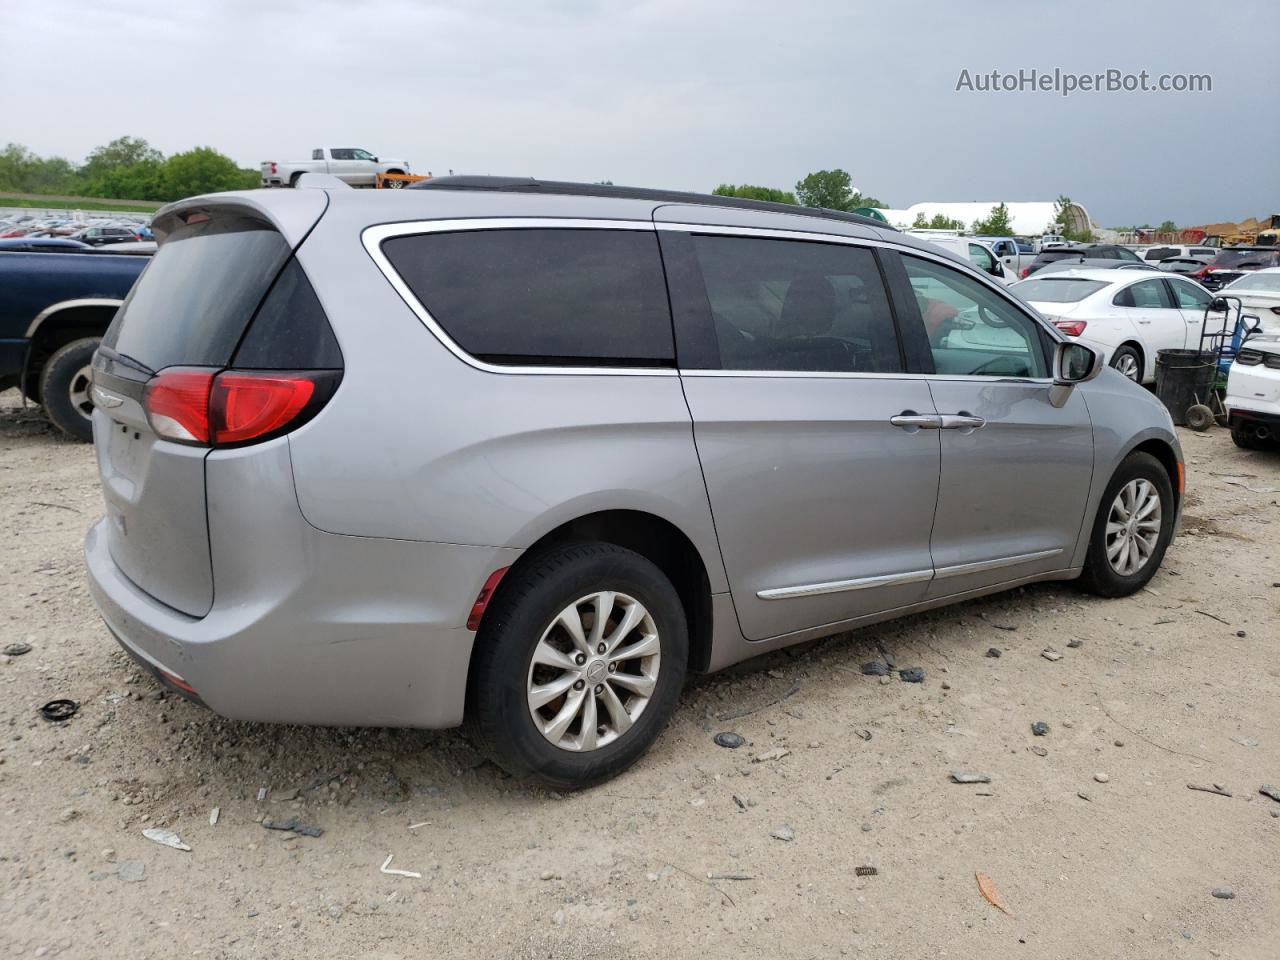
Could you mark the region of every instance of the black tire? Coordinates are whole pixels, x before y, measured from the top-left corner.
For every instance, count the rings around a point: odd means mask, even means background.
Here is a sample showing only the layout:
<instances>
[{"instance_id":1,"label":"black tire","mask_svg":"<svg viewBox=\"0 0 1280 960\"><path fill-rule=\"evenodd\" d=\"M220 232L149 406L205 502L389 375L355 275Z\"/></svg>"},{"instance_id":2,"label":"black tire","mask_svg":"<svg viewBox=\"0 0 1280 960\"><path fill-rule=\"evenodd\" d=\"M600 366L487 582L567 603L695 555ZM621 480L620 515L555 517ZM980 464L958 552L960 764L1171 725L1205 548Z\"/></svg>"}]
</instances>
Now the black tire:
<instances>
[{"instance_id":1,"label":"black tire","mask_svg":"<svg viewBox=\"0 0 1280 960\"><path fill-rule=\"evenodd\" d=\"M389 189L402 189L409 185L405 181L399 180L387 180L384 186ZM404 171L397 169L390 169L385 173L403 175Z\"/></svg>"},{"instance_id":2,"label":"black tire","mask_svg":"<svg viewBox=\"0 0 1280 960\"><path fill-rule=\"evenodd\" d=\"M1268 441L1258 437L1255 428L1246 421L1237 420L1230 425L1231 438L1237 447L1248 450L1263 450L1269 447Z\"/></svg>"},{"instance_id":3,"label":"black tire","mask_svg":"<svg viewBox=\"0 0 1280 960\"><path fill-rule=\"evenodd\" d=\"M1143 359L1138 350L1128 344L1119 346L1112 355L1110 361L1110 366L1118 370L1127 377L1137 383L1141 383L1143 379ZM1129 364L1130 359L1134 365L1135 374L1131 376L1122 369Z\"/></svg>"},{"instance_id":4,"label":"black tire","mask_svg":"<svg viewBox=\"0 0 1280 960\"><path fill-rule=\"evenodd\" d=\"M298 181L303 174L302 172L296 172L290 176L289 185L290 188L297 188Z\"/></svg>"},{"instance_id":5,"label":"black tire","mask_svg":"<svg viewBox=\"0 0 1280 960\"><path fill-rule=\"evenodd\" d=\"M686 674L688 654L687 624L681 602L673 585L656 565L633 551L602 542L564 545L521 561L502 581L477 634L468 683L468 727L481 749L509 773L560 789L584 787L610 778L625 770L645 752L665 726L676 705ZM660 641L660 659L655 688L633 725L603 747L577 753L555 745L536 727L530 710L527 687L535 648L559 613L579 599L599 591L616 591L637 599L652 616Z\"/></svg>"},{"instance_id":6,"label":"black tire","mask_svg":"<svg viewBox=\"0 0 1280 960\"><path fill-rule=\"evenodd\" d=\"M71 438L85 442L92 441L92 404L88 399L86 373L91 364L93 355L100 343L100 338L89 337L72 341L59 348L44 365L40 377L40 398L48 417L57 427Z\"/></svg>"},{"instance_id":7,"label":"black tire","mask_svg":"<svg viewBox=\"0 0 1280 960\"><path fill-rule=\"evenodd\" d=\"M1217 422L1212 409L1204 404L1195 404L1187 409L1185 416L1187 428L1197 432L1205 432Z\"/></svg>"},{"instance_id":8,"label":"black tire","mask_svg":"<svg viewBox=\"0 0 1280 960\"><path fill-rule=\"evenodd\" d=\"M1158 459L1148 453L1136 452L1127 456L1114 473L1104 492L1090 534L1088 553L1079 583L1083 589L1100 596L1113 598L1131 595L1147 584L1158 569L1172 537L1175 511L1175 499L1169 475ZM1132 574L1125 576L1112 567L1107 558L1106 529L1109 513L1121 490L1130 482L1139 479L1149 480L1154 486L1160 499L1161 521L1156 546L1145 563Z\"/></svg>"}]
</instances>

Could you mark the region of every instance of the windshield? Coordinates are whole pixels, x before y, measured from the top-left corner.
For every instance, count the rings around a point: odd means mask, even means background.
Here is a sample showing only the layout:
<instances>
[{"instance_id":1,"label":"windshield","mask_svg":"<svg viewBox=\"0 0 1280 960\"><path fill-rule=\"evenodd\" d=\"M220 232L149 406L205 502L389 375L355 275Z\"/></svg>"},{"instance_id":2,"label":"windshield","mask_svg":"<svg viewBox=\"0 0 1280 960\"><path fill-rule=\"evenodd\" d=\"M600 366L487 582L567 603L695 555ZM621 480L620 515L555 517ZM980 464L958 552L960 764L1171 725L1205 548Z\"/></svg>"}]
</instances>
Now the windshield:
<instances>
[{"instance_id":1,"label":"windshield","mask_svg":"<svg viewBox=\"0 0 1280 960\"><path fill-rule=\"evenodd\" d=\"M1214 268L1231 267L1238 267L1248 265L1270 265L1273 260L1273 255L1271 251L1263 250L1227 250L1219 254L1212 264Z\"/></svg>"},{"instance_id":2,"label":"windshield","mask_svg":"<svg viewBox=\"0 0 1280 960\"><path fill-rule=\"evenodd\" d=\"M1060 278L1034 278L1017 283L1013 287L1024 299L1035 302L1064 303L1078 302L1107 285L1102 281L1064 277Z\"/></svg>"},{"instance_id":3,"label":"windshield","mask_svg":"<svg viewBox=\"0 0 1280 960\"><path fill-rule=\"evenodd\" d=\"M1246 274L1229 285L1229 289L1235 291L1244 290L1263 291L1280 293L1280 273L1260 273Z\"/></svg>"}]
</instances>

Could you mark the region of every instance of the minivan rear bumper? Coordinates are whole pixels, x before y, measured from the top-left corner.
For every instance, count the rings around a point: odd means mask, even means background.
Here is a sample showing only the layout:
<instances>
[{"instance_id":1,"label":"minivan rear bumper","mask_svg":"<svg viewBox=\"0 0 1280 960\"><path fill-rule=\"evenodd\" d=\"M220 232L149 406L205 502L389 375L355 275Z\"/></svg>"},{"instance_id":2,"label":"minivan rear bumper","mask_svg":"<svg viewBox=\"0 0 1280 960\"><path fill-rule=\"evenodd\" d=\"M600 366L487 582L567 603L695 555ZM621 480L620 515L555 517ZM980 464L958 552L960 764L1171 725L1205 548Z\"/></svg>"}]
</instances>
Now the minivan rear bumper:
<instances>
[{"instance_id":1,"label":"minivan rear bumper","mask_svg":"<svg viewBox=\"0 0 1280 960\"><path fill-rule=\"evenodd\" d=\"M215 600L209 614L197 619L164 605L129 580L109 555L106 517L91 528L84 547L91 594L108 627L125 649L170 687L176 678L215 712L234 719L323 725L449 727L462 722L468 666L474 634L464 626L473 602L490 573L513 562L520 550L325 534L304 521L293 493L287 441L282 439L252 450L230 451L221 462L210 462L209 513L215 584Z\"/></svg>"}]
</instances>

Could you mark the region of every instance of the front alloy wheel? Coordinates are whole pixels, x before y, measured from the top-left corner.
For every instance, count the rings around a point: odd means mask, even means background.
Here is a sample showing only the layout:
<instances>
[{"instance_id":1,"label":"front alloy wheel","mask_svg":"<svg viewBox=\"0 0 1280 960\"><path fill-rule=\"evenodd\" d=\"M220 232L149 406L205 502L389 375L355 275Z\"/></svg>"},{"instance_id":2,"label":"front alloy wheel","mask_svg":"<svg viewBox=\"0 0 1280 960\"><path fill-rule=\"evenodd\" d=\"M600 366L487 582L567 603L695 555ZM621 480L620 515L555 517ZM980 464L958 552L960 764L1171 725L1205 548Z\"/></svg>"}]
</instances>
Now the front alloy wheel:
<instances>
[{"instance_id":1,"label":"front alloy wheel","mask_svg":"<svg viewBox=\"0 0 1280 960\"><path fill-rule=\"evenodd\" d=\"M564 608L544 631L534 651L527 680L528 705L533 721L543 736L556 747L572 751L591 751L608 745L630 729L644 711L657 684L661 661L661 642L655 622L641 602L623 593L601 591L581 598Z\"/></svg>"},{"instance_id":2,"label":"front alloy wheel","mask_svg":"<svg viewBox=\"0 0 1280 960\"><path fill-rule=\"evenodd\" d=\"M1111 505L1106 527L1106 552L1108 563L1121 576L1132 576L1150 561L1159 541L1162 524L1162 510L1159 492L1149 480L1139 478L1132 480L1123 486Z\"/></svg>"}]
</instances>

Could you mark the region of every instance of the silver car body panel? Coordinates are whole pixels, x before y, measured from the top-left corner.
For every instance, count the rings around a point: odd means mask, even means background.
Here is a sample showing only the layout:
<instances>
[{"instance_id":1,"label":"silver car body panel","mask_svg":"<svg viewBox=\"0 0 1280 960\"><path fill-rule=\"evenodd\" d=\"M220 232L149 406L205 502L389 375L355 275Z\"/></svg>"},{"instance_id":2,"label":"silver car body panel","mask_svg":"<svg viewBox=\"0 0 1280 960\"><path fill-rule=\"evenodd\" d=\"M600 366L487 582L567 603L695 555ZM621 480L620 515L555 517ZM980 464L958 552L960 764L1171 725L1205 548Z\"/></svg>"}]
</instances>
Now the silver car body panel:
<instances>
[{"instance_id":1,"label":"silver car body panel","mask_svg":"<svg viewBox=\"0 0 1280 960\"><path fill-rule=\"evenodd\" d=\"M664 519L689 538L706 568L712 614L711 670L780 646L1026 583L1076 576L1084 562L1089 526L1113 469L1135 446L1155 439L1182 457L1161 404L1113 371L1074 388L1060 409L1048 403L1048 380L933 375L497 366L470 357L449 338L380 254L383 238L429 231L539 225L748 234L869 245L912 253L962 270L1032 316L1034 312L999 283L923 240L865 225L793 215L617 198L467 191L349 191L258 191L194 199L166 208L161 226L183 211L231 201L261 210L290 240L341 345L345 368L339 391L315 418L284 438L205 457L211 592L207 613L194 617L158 602L111 558L103 520L91 533L85 551L95 600L122 643L143 659L188 680L212 708L234 717L301 722L447 726L460 721L472 640L464 622L483 582L552 530L589 514L624 510ZM887 421L905 410L942 417L968 411L987 419L979 430L902 429Z\"/></svg>"}]
</instances>

